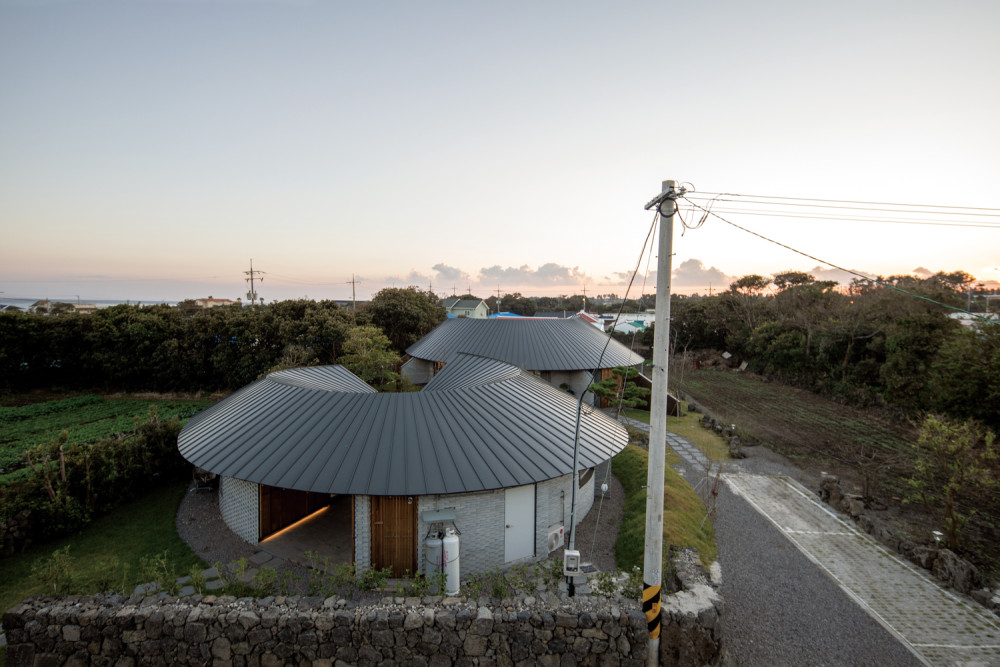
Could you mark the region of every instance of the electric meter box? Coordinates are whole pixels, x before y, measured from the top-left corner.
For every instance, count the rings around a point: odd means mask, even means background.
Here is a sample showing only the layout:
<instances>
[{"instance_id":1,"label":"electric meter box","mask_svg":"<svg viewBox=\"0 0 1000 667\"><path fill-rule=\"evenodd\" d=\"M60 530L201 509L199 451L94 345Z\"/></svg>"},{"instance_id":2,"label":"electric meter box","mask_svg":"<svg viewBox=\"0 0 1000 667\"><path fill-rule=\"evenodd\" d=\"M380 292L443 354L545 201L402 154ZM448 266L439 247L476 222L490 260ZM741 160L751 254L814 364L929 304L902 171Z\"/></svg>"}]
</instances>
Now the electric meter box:
<instances>
[{"instance_id":1,"label":"electric meter box","mask_svg":"<svg viewBox=\"0 0 1000 667\"><path fill-rule=\"evenodd\" d=\"M564 550L564 576L575 576L580 574L580 552L577 550Z\"/></svg>"}]
</instances>

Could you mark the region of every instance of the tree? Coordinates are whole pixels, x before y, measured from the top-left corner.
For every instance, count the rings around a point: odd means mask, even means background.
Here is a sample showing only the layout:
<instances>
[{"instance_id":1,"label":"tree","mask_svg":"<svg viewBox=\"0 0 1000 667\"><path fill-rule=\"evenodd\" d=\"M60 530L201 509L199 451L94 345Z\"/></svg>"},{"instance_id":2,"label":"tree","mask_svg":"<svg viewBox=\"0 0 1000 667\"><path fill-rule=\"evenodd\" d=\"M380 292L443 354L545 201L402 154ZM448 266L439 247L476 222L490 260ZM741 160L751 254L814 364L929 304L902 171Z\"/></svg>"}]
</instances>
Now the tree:
<instances>
[{"instance_id":1,"label":"tree","mask_svg":"<svg viewBox=\"0 0 1000 667\"><path fill-rule=\"evenodd\" d=\"M909 502L920 501L944 526L948 548L956 552L959 548L962 533L977 511L959 504L959 497L986 497L1000 485L991 467L998 458L994 445L994 434L971 419L963 422L952 421L943 417L931 415L924 420L918 441L914 446L915 468L914 475L907 480L912 492L904 499Z\"/></svg>"},{"instance_id":2,"label":"tree","mask_svg":"<svg viewBox=\"0 0 1000 667\"><path fill-rule=\"evenodd\" d=\"M612 375L598 383L593 384L588 388L596 395L608 401L613 407L633 409L646 404L646 398L650 393L650 389L636 385L633 380L639 373L636 368L624 366L618 366L612 370Z\"/></svg>"},{"instance_id":3,"label":"tree","mask_svg":"<svg viewBox=\"0 0 1000 667\"><path fill-rule=\"evenodd\" d=\"M945 341L932 363L928 388L931 406L936 410L941 410L954 417L978 419L992 429L1000 429L1000 324L978 323L975 327L963 328Z\"/></svg>"},{"instance_id":4,"label":"tree","mask_svg":"<svg viewBox=\"0 0 1000 667\"><path fill-rule=\"evenodd\" d=\"M770 283L769 278L756 274L751 274L740 277L730 285L728 290L720 296L742 327L730 327L730 334L727 338L727 344L736 349L732 351L741 351L753 330L758 326L766 311L766 305L763 293Z\"/></svg>"},{"instance_id":5,"label":"tree","mask_svg":"<svg viewBox=\"0 0 1000 667\"><path fill-rule=\"evenodd\" d=\"M373 298L367 309L373 324L381 328L397 352L402 353L410 346L429 332L446 318L445 311L433 293L420 291L416 286L406 288L386 288L378 292Z\"/></svg>"},{"instance_id":6,"label":"tree","mask_svg":"<svg viewBox=\"0 0 1000 667\"><path fill-rule=\"evenodd\" d=\"M343 345L344 353L338 360L341 365L372 386L383 389L395 382L399 376L395 369L401 357L393 351L389 340L377 326L358 326L349 331Z\"/></svg>"},{"instance_id":7,"label":"tree","mask_svg":"<svg viewBox=\"0 0 1000 667\"><path fill-rule=\"evenodd\" d=\"M534 300L524 296L516 292L512 294L507 294L501 299L500 306L500 310L528 317L533 316L536 311L536 304Z\"/></svg>"}]
</instances>

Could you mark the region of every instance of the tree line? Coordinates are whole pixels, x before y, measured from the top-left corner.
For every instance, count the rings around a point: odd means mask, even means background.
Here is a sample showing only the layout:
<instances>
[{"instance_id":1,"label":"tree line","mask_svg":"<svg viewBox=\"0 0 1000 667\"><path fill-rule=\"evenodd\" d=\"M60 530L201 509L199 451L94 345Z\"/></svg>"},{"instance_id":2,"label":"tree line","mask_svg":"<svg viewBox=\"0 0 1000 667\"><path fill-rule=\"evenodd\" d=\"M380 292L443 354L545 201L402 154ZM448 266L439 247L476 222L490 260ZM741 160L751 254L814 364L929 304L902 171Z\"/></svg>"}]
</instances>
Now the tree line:
<instances>
[{"instance_id":1,"label":"tree line","mask_svg":"<svg viewBox=\"0 0 1000 667\"><path fill-rule=\"evenodd\" d=\"M878 280L856 280L845 288L801 272L782 272L770 277L749 274L734 281L725 292L710 297L675 299L671 305L671 353L682 355L701 348L727 351L746 362L750 370L774 376L859 405L896 407L910 414L931 410L961 419L974 418L993 428L1000 428L1000 324L977 318L970 327L950 315L968 307L966 287L973 278L961 271L922 278L900 275Z\"/></svg>"},{"instance_id":2,"label":"tree line","mask_svg":"<svg viewBox=\"0 0 1000 667\"><path fill-rule=\"evenodd\" d=\"M22 391L41 389L183 392L235 390L274 369L345 362L359 370L363 379L383 386L396 378L391 371L402 352L446 318L436 297L415 288L388 288L377 293L366 307L356 312L344 310L331 301L292 300L251 307L235 306L196 310L159 305L147 306L119 305L84 314L66 312L55 315L5 311L0 314L0 391Z\"/></svg>"}]
</instances>

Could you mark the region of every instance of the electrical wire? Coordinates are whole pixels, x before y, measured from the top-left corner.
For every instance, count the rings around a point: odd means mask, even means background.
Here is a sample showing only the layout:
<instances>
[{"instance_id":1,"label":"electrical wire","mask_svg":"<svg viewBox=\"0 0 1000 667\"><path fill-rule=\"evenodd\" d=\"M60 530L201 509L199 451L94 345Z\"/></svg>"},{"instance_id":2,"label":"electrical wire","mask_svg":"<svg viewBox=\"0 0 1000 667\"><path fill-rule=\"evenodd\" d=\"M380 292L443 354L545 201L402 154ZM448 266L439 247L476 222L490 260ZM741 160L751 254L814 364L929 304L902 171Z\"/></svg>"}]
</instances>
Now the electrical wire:
<instances>
[{"instance_id":1,"label":"electrical wire","mask_svg":"<svg viewBox=\"0 0 1000 667\"><path fill-rule=\"evenodd\" d=\"M969 222L954 220L925 220L910 218L866 217L842 215L833 215L811 214L807 212L791 212L787 213L772 211L758 211L750 209L716 208L717 211L723 213L799 219L840 221L847 222L871 222L891 224L906 224L936 226L1000 229L1000 220L993 222L979 221Z\"/></svg>"},{"instance_id":2,"label":"electrical wire","mask_svg":"<svg viewBox=\"0 0 1000 667\"><path fill-rule=\"evenodd\" d=\"M333 286L346 284L350 284L353 282L363 282L360 280L352 281L330 282L324 282L310 281L302 279L285 276L271 272L261 272L263 273L273 280L273 279L277 278L279 282L287 282L293 284L312 286Z\"/></svg>"},{"instance_id":3,"label":"electrical wire","mask_svg":"<svg viewBox=\"0 0 1000 667\"><path fill-rule=\"evenodd\" d=\"M841 204L858 204L870 206L901 206L915 208L942 209L953 209L983 211L994 211L996 215L1000 215L1000 208L980 207L956 206L921 204L913 204L886 202L880 202L849 200L838 200L779 196L753 195L730 193L718 193L694 192L694 198L706 197L711 194L717 197L722 196L799 201L812 201Z\"/></svg>"},{"instance_id":4,"label":"electrical wire","mask_svg":"<svg viewBox=\"0 0 1000 667\"><path fill-rule=\"evenodd\" d=\"M642 288L644 291L649 269L649 263L652 257L659 211L657 206L648 232L617 313L611 327L612 331L616 330L619 321L630 291L638 274L642 259L649 247L649 253L646 272L643 276ZM590 553L590 559L593 560L593 555L596 543L597 528L599 524L604 497L603 493L599 503ZM591 375L591 384L595 379L605 352L612 338L609 333L597 365ZM611 468L609 463L602 486L609 477ZM616 416L616 422L620 416L621 406L621 401L618 401L618 412ZM618 390L624 391L624 380ZM578 409L582 404L583 393L581 394ZM571 530L575 530L575 526L571 526Z\"/></svg>"},{"instance_id":5,"label":"electrical wire","mask_svg":"<svg viewBox=\"0 0 1000 667\"><path fill-rule=\"evenodd\" d=\"M855 200L836 200L725 193L696 193L692 192L687 199L731 204L725 208L715 207L716 212L802 219L811 219L962 227L995 228L1000 227L1000 209L993 208L894 203L888 202L867 202ZM882 213L897 214L887 216Z\"/></svg>"},{"instance_id":6,"label":"electrical wire","mask_svg":"<svg viewBox=\"0 0 1000 667\"><path fill-rule=\"evenodd\" d=\"M850 269L845 268L834 263L802 251L753 231L724 218L710 209L705 208L683 196L688 203L727 224L775 245L782 247L790 251L862 279L896 291L970 316L984 322L990 322L989 319L961 308L944 303L909 291L885 281L877 277L872 277Z\"/></svg>"}]
</instances>

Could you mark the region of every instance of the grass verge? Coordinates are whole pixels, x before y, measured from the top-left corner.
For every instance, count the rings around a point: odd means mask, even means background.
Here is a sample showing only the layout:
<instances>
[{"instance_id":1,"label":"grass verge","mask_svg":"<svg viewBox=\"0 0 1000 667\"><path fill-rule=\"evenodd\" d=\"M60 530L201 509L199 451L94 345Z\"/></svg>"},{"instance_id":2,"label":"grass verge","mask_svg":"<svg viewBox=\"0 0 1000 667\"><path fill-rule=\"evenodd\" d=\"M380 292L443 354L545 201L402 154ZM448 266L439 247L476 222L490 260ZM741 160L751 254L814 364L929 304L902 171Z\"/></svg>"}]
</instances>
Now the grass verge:
<instances>
[{"instance_id":1,"label":"grass verge","mask_svg":"<svg viewBox=\"0 0 1000 667\"><path fill-rule=\"evenodd\" d=\"M46 585L32 569L33 565L51 561L53 553L68 546L69 563L65 567L72 589L81 593L95 593L107 590L111 568L117 569L113 588L125 587L129 592L143 581L143 562L165 554L164 564L176 576L187 574L192 566L207 567L176 534L175 519L178 506L188 486L187 482L176 482L154 490L147 495L94 521L79 533L31 548L23 553L0 559L0 611L5 611L26 597L49 592Z\"/></svg>"},{"instance_id":2,"label":"grass verge","mask_svg":"<svg viewBox=\"0 0 1000 667\"><path fill-rule=\"evenodd\" d=\"M625 491L624 514L615 547L616 566L627 571L637 565L642 567L645 538L646 485L648 465L648 451L630 444L612 460L612 470L621 482ZM664 555L668 545L692 547L697 550L702 561L706 566L717 559L714 531L711 521L705 519L706 511L703 503L692 488L669 464L665 469L664 496Z\"/></svg>"},{"instance_id":3,"label":"grass verge","mask_svg":"<svg viewBox=\"0 0 1000 667\"><path fill-rule=\"evenodd\" d=\"M700 417L686 411L686 404L682 404L681 417L668 416L667 421L667 430L691 441L712 461L719 461L730 460L728 445L724 439L708 429L702 427L699 423ZM650 412L641 410L623 410L622 415L648 424L650 420Z\"/></svg>"}]
</instances>

